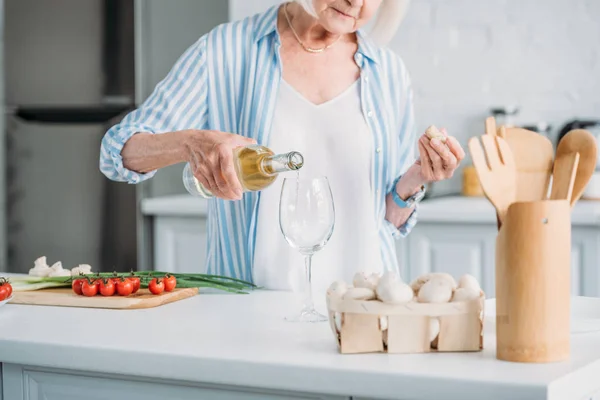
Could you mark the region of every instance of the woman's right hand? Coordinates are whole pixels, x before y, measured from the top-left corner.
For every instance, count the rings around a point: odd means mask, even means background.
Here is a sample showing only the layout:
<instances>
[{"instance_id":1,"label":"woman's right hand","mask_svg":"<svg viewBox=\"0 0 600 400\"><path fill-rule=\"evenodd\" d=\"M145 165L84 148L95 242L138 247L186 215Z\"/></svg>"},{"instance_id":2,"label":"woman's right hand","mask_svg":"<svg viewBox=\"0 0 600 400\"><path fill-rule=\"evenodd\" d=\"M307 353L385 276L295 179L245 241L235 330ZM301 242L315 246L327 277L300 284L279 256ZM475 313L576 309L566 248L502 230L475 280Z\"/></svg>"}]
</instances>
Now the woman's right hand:
<instances>
[{"instance_id":1,"label":"woman's right hand","mask_svg":"<svg viewBox=\"0 0 600 400\"><path fill-rule=\"evenodd\" d=\"M190 164L191 170L194 175L205 188L212 192L214 196L228 200L238 200L242 198L243 190L235 171L233 156L233 150L238 147L256 144L255 140L244 137L240 135L210 130L190 130L186 136L184 147L186 161Z\"/></svg>"}]
</instances>

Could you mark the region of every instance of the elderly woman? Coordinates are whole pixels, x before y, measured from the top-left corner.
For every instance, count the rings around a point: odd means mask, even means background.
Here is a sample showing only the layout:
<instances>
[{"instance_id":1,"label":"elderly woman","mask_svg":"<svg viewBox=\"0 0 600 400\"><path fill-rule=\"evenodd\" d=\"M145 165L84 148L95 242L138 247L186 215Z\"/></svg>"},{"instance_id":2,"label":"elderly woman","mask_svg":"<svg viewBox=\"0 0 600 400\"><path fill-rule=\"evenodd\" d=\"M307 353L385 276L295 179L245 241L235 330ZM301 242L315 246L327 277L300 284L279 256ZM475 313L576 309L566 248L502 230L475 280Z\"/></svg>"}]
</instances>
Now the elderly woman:
<instances>
[{"instance_id":1,"label":"elderly woman","mask_svg":"<svg viewBox=\"0 0 600 400\"><path fill-rule=\"evenodd\" d=\"M417 219L416 205L422 197L425 183L450 178L465 154L455 138L446 135L445 142L417 134L413 117L413 98L409 74L400 57L373 40L391 36L401 16L400 0L299 0L278 5L246 19L218 26L192 44L145 102L108 131L102 141L100 169L111 180L138 183L151 178L159 168L188 161L197 179L216 196L209 201L207 272L245 279L267 288L288 289L294 287L296 271L302 271L303 257L286 243L279 229L277 205L282 179L261 192L243 192L233 167L232 149L253 143L264 145L279 153L298 149L306 161L300 174L328 176L336 207L336 224L331 240L319 254L319 263L313 274L313 283L321 289L335 279L351 280L355 272L365 270L377 272L398 268L394 240L408 235ZM376 13L378 17L371 37L361 29Z\"/></svg>"}]
</instances>

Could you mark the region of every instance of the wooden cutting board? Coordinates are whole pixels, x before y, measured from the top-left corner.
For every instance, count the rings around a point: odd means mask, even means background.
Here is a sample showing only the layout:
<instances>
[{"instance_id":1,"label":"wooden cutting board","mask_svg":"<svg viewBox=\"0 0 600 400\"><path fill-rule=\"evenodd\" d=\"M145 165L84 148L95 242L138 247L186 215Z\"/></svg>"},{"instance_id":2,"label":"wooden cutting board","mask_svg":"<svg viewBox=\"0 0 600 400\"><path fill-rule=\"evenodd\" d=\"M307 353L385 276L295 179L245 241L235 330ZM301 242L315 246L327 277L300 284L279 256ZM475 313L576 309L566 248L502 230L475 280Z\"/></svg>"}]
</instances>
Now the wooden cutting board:
<instances>
[{"instance_id":1,"label":"wooden cutting board","mask_svg":"<svg viewBox=\"0 0 600 400\"><path fill-rule=\"evenodd\" d=\"M93 308L116 309L140 309L156 307L195 296L198 292L198 288L188 288L176 289L171 292L164 292L159 295L154 295L150 293L148 289L141 289L136 293L126 297L118 296L105 297L100 295L89 297L78 295L68 288L61 288L59 289L45 289L33 291L25 291L13 292L13 299L8 303L13 304L54 306Z\"/></svg>"}]
</instances>

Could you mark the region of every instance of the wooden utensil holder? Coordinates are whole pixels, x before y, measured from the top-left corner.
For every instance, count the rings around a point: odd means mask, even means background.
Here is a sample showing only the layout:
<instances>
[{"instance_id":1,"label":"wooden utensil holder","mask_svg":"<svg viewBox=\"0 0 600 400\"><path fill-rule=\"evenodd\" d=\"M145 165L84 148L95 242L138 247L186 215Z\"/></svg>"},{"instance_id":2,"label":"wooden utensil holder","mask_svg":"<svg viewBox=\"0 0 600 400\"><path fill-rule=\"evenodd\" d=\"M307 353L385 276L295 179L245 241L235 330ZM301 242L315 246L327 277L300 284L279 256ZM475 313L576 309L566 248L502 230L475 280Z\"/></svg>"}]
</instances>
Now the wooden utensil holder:
<instances>
[{"instance_id":1,"label":"wooden utensil holder","mask_svg":"<svg viewBox=\"0 0 600 400\"><path fill-rule=\"evenodd\" d=\"M509 207L506 218L498 234L496 244L496 312L497 358L508 361L540 363L566 360L570 354L570 261L571 233L570 204L565 200L545 200L532 202L516 202Z\"/></svg>"},{"instance_id":2,"label":"wooden utensil holder","mask_svg":"<svg viewBox=\"0 0 600 400\"><path fill-rule=\"evenodd\" d=\"M459 302L437 304L412 302L398 305L387 304L377 300L366 301L328 297L327 303L330 325L335 337L340 353L346 354L379 352L388 353L464 352L469 351L482 351L483 344L484 293L481 292L480 298ZM435 339L431 341L430 319L437 319L439 323L439 333ZM336 320L342 322L339 328Z\"/></svg>"}]
</instances>

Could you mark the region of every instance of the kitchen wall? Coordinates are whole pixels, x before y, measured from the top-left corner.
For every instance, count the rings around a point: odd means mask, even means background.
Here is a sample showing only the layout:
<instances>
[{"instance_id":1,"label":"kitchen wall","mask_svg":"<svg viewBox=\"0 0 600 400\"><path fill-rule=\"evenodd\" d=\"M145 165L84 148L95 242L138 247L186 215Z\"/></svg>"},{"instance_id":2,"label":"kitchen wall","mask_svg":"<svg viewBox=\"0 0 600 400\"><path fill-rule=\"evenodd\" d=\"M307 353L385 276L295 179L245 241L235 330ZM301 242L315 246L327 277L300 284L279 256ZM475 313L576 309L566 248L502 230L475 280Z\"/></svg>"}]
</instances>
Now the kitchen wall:
<instances>
[{"instance_id":1,"label":"kitchen wall","mask_svg":"<svg viewBox=\"0 0 600 400\"><path fill-rule=\"evenodd\" d=\"M412 0L406 18L389 46L402 56L411 74L415 90L415 105L419 129L423 130L430 124L446 127L451 135L455 135L465 147L469 137L483 132L485 117L489 115L489 109L496 106L517 105L521 110L514 122L521 124L530 124L543 121L552 125L554 135L561 125L571 118L600 118L600 48L597 41L600 36L600 1L595 0L457 0ZM280 1L274 0L231 0L230 17L235 20L260 11ZM460 191L460 172L451 181L438 184L434 189L436 194Z\"/></svg>"},{"instance_id":2,"label":"kitchen wall","mask_svg":"<svg viewBox=\"0 0 600 400\"><path fill-rule=\"evenodd\" d=\"M90 263L98 266L100 245L101 192L103 177L98 170L98 151L104 127L100 126L43 125L18 121L9 117L7 138L10 175L8 220L11 272L25 271L33 266L34 257L46 255L49 263L62 260L65 268L70 268L77 263ZM101 46L102 33L101 4L100 0L6 0L5 39L6 100L9 105L74 105L99 103L102 95Z\"/></svg>"}]
</instances>

